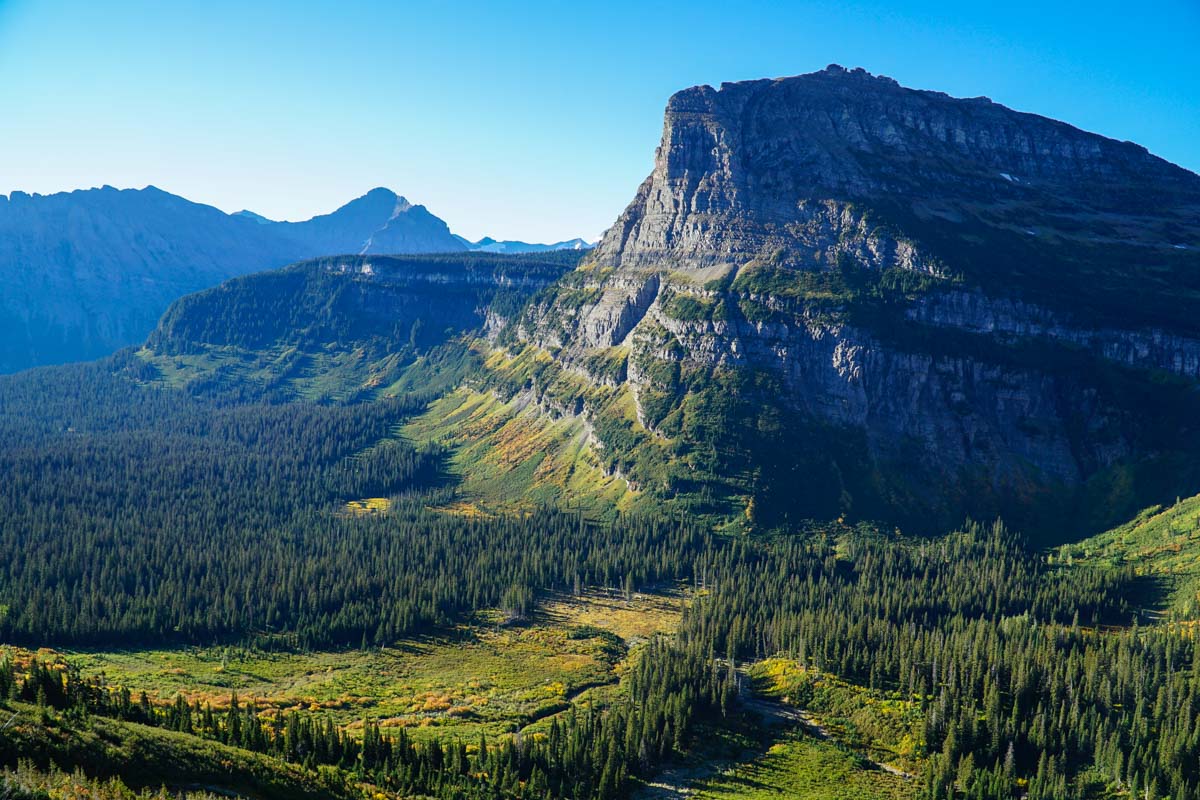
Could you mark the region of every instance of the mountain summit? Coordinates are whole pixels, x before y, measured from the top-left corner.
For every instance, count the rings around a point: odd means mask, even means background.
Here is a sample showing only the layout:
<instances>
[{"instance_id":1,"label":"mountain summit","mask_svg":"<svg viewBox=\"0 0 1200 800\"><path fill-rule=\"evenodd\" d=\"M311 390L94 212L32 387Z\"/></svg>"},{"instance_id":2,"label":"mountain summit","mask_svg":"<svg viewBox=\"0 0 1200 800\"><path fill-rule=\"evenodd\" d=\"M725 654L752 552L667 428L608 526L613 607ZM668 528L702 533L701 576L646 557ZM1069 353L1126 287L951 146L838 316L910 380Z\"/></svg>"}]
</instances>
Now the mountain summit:
<instances>
[{"instance_id":1,"label":"mountain summit","mask_svg":"<svg viewBox=\"0 0 1200 800\"><path fill-rule=\"evenodd\" d=\"M282 235L297 242L305 248L308 255L339 254L406 254L462 251L466 249L450 231L446 223L428 211L425 206L412 204L405 198L386 188L376 188L327 215L319 216L303 222L280 222L272 224Z\"/></svg>"},{"instance_id":2,"label":"mountain summit","mask_svg":"<svg viewBox=\"0 0 1200 800\"><path fill-rule=\"evenodd\" d=\"M1200 289L1200 275L1188 268L1200 258L1200 177L1152 155L1136 144L1115 141L1036 115L1016 112L983 98L956 99L942 93L907 89L890 79L833 65L821 72L796 77L693 87L670 98L654 169L632 203L596 249L597 261L634 266L668 260L685 269L769 257L797 266L812 266L814 250L843 252L876 267L893 265L925 272L937 271L935 260L966 279L999 290L1018 288L1074 305L1079 293L1123 316L1131 299L1155 305L1157 292ZM908 242L887 243L884 231L860 227L865 208L876 225L903 231ZM841 238L840 242L814 239L820 230ZM1154 275L1172 272L1170 284L1159 284ZM1104 267L1101 283L1093 280L1097 267Z\"/></svg>"}]
</instances>

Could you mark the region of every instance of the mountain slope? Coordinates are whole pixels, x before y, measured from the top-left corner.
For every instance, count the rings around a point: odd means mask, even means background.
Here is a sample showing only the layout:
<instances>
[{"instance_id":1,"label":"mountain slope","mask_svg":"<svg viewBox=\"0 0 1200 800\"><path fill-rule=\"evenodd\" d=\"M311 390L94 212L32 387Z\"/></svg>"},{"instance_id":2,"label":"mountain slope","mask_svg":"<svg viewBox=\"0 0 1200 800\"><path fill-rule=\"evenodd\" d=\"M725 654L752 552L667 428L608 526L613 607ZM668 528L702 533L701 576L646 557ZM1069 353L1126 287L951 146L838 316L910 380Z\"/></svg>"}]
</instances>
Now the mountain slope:
<instances>
[{"instance_id":1,"label":"mountain slope","mask_svg":"<svg viewBox=\"0 0 1200 800\"><path fill-rule=\"evenodd\" d=\"M300 223L274 223L246 212L230 215L150 187L140 191L107 188L35 197L17 192L0 200L0 277L6 289L0 297L0 372L11 372L31 366L94 358L143 340L172 300L240 274L280 266L305 257L349 252L394 253L458 251L464 249L436 216L380 188L330 214Z\"/></svg>"},{"instance_id":2,"label":"mountain slope","mask_svg":"<svg viewBox=\"0 0 1200 800\"><path fill-rule=\"evenodd\" d=\"M16 193L0 202L0 272L6 289L0 299L0 371L7 372L34 365L97 357L143 337L172 299L240 272L286 263L293 255L289 247L247 220L232 218L213 208L192 203L154 188L120 191L110 188L41 197Z\"/></svg>"},{"instance_id":3,"label":"mountain slope","mask_svg":"<svg viewBox=\"0 0 1200 800\"><path fill-rule=\"evenodd\" d=\"M1179 500L1167 507L1153 506L1144 510L1133 519L1113 529L1081 541L1061 546L1055 556L1061 563L1083 565L1118 570L1124 568L1134 570L1142 584L1139 595L1129 597L1131 604L1150 605L1148 620L1162 619L1194 626L1200 617L1200 495Z\"/></svg>"},{"instance_id":4,"label":"mountain slope","mask_svg":"<svg viewBox=\"0 0 1200 800\"><path fill-rule=\"evenodd\" d=\"M216 287L184 297L169 307L140 354L174 384L188 383L193 391L225 391L283 399L340 400L370 399L386 391L421 357L463 333L471 336L501 328L529 299L575 265L576 253L553 253L515 257L476 253L395 256L338 256L309 260L278 270L235 278ZM448 366L445 378L426 377L421 393L441 392L457 369Z\"/></svg>"}]
</instances>

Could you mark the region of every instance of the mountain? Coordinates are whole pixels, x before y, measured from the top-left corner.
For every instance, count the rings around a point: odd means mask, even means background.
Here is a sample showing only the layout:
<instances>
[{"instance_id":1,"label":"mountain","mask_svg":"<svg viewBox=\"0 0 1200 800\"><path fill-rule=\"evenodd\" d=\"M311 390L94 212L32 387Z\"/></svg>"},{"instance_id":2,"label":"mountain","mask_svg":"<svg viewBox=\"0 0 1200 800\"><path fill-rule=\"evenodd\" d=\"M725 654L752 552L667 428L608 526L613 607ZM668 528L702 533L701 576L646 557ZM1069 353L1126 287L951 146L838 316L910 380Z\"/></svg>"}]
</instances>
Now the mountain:
<instances>
[{"instance_id":1,"label":"mountain","mask_svg":"<svg viewBox=\"0 0 1200 800\"><path fill-rule=\"evenodd\" d=\"M11 372L31 366L94 358L143 340L172 300L237 275L280 266L302 258L337 253L401 253L459 251L464 249L439 218L389 191L379 188L329 214L301 223L277 223L247 212L231 215L157 189L123 190L104 188L43 196L15 192L0 201L0 275L6 288L0 300L0 372Z\"/></svg>"},{"instance_id":2,"label":"mountain","mask_svg":"<svg viewBox=\"0 0 1200 800\"><path fill-rule=\"evenodd\" d=\"M577 253L566 252L510 256L487 253L459 253L394 256L335 256L305 261L277 270L236 278L173 303L149 338L140 356L194 391L216 391L281 400L301 399L343 402L376 398L390 389L421 356L463 334L501 330L535 294L546 289L577 263ZM414 387L421 393L435 392L446 380L424 377L427 384Z\"/></svg>"},{"instance_id":3,"label":"mountain","mask_svg":"<svg viewBox=\"0 0 1200 800\"><path fill-rule=\"evenodd\" d=\"M673 96L654 168L618 221L573 270L525 295L525 308L475 308L473 320L433 308L422 323L479 338L474 377L433 409L425 428L471 455L463 474L470 492L501 504L570 498L598 509L669 507L721 524L760 530L806 524L807 519L867 519L894 522L910 530L944 530L966 518L1002 516L1042 539L1065 540L1131 517L1142 506L1200 492L1200 178L1141 149L982 100L903 88L889 79L835 67L809 76L700 87ZM189 336L215 361L159 364L203 380L204 365L223 363L213 348L240 335L222 330L224 290L206 295L207 310L165 351L161 332L151 339L147 358L189 352ZM520 472L529 479L492 480L511 468L512 440L539 461ZM464 429L456 421L487 408L493 427ZM360 303L386 303L378 285L361 286ZM293 308L323 309L324 289ZM257 287L276 279L268 275L246 279ZM397 329L398 351L410 337Z\"/></svg>"},{"instance_id":4,"label":"mountain","mask_svg":"<svg viewBox=\"0 0 1200 800\"><path fill-rule=\"evenodd\" d=\"M469 250L487 252L511 254L546 252L564 250L574 250L581 251L591 249L595 245L579 238L547 244L528 243L514 240L498 241L490 237L485 237L475 242L471 242L462 237L457 237Z\"/></svg>"},{"instance_id":5,"label":"mountain","mask_svg":"<svg viewBox=\"0 0 1200 800\"><path fill-rule=\"evenodd\" d=\"M233 214L236 217L244 217L260 224L267 225L275 224L276 222L254 212L245 209Z\"/></svg>"},{"instance_id":6,"label":"mountain","mask_svg":"<svg viewBox=\"0 0 1200 800\"><path fill-rule=\"evenodd\" d=\"M596 251L597 261L632 267L672 262L686 270L777 257L786 267L812 268L815 250L845 254L873 269L895 266L918 273L948 272L994 294L1036 296L1038 301L1128 324L1131 311L1141 314L1136 321L1162 325L1163 300L1177 316L1169 322L1191 324L1195 302L1179 299L1198 287L1195 267L1200 259L1197 176L1154 156L1138 145L1110 140L1043 117L1015 112L983 98L959 100L940 93L909 90L889 79L832 66L823 72L792 78L692 88L671 97L654 171ZM863 219L889 229L872 232ZM848 241L833 242L820 236L837 235Z\"/></svg>"},{"instance_id":7,"label":"mountain","mask_svg":"<svg viewBox=\"0 0 1200 800\"><path fill-rule=\"evenodd\" d=\"M388 189L376 188L332 213L301 222L276 222L267 224L286 238L299 243L309 256L345 253L366 254L392 254L454 252L466 249L450 231L445 222L432 214L422 205L415 205Z\"/></svg>"},{"instance_id":8,"label":"mountain","mask_svg":"<svg viewBox=\"0 0 1200 800\"><path fill-rule=\"evenodd\" d=\"M1147 502L1195 492L1196 380L1200 375L1200 177L1131 145L987 101L907 89L889 79L834 66L809 76L691 88L670 98L653 172L581 268L526 314L508 345L545 351L564 371L588 373L595 386L610 386L582 402L614 470L664 498L703 497L707 508L775 525L812 516L891 517L914 527L945 526L967 514L1005 516L1059 535L1073 527L1094 528Z\"/></svg>"},{"instance_id":9,"label":"mountain","mask_svg":"<svg viewBox=\"0 0 1200 800\"><path fill-rule=\"evenodd\" d=\"M299 255L297 247L246 219L231 217L214 208L197 204L152 187L140 190L105 188L43 196L15 192L0 201L0 272L6 289L0 297L0 372L11 372L31 366L94 358L143 339L172 300L232 276L267 267L281 266Z\"/></svg>"}]
</instances>

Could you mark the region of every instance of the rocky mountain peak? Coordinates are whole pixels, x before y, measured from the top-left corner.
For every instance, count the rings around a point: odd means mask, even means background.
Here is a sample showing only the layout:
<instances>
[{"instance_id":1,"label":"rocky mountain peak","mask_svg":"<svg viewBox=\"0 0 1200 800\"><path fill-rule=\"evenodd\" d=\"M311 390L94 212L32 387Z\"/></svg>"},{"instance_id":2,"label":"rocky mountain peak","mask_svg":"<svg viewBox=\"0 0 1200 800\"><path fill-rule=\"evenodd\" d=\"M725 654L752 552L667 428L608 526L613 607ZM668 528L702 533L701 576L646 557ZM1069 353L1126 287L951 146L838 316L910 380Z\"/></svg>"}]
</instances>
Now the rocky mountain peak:
<instances>
[{"instance_id":1,"label":"rocky mountain peak","mask_svg":"<svg viewBox=\"0 0 1200 800\"><path fill-rule=\"evenodd\" d=\"M413 204L404 197L387 188L377 187L328 214L302 222L276 224L283 234L302 243L310 253L349 253L358 254L377 253L455 252L465 249L461 242L451 234L446 223L423 206Z\"/></svg>"},{"instance_id":2,"label":"rocky mountain peak","mask_svg":"<svg viewBox=\"0 0 1200 800\"><path fill-rule=\"evenodd\" d=\"M957 240L941 248L943 260L979 237L969 229L976 220L1015 235L1044 225L1048 212L1068 206L1079 219L1068 235L1078 236L1081 223L1093 240L1105 236L1101 219L1114 213L1164 217L1197 236L1195 211L1200 205L1200 177L1152 155L1138 145L1105 138L1044 117L1014 111L985 98L959 99L937 92L908 89L889 78L833 65L822 71L801 76L692 87L670 97L653 172L595 252L598 263L643 267L666 262L683 269L742 263L781 252L795 260L813 248L810 220L815 206L828 202L868 210L876 225L886 223L917 239L925 224L950 225L939 237ZM1135 227L1125 242L1162 246L1158 236L1141 237Z\"/></svg>"},{"instance_id":3,"label":"rocky mountain peak","mask_svg":"<svg viewBox=\"0 0 1200 800\"><path fill-rule=\"evenodd\" d=\"M376 187L361 197L347 204L343 209L360 209L364 212L390 210L387 219L392 219L411 210L418 208L424 210L424 206L415 205L406 198L385 187Z\"/></svg>"}]
</instances>

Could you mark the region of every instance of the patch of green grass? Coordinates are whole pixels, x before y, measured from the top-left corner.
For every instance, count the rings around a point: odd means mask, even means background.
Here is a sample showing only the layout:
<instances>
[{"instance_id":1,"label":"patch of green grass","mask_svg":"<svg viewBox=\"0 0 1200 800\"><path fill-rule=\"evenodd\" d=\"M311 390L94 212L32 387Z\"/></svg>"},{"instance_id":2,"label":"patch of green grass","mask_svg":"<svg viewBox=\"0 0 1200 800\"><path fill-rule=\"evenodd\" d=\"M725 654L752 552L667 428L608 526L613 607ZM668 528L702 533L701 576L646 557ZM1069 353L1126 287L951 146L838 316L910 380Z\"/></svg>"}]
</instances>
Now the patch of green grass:
<instances>
[{"instance_id":1,"label":"patch of green grass","mask_svg":"<svg viewBox=\"0 0 1200 800\"><path fill-rule=\"evenodd\" d=\"M413 361L409 353L378 353L359 347L342 350L331 346L303 351L291 346L276 346L259 352L234 346L195 345L193 353L163 354L146 349L138 351L138 356L157 370L160 383L169 388L181 388L200 394L234 393L322 403L342 403L362 399L373 399L398 382Z\"/></svg>"},{"instance_id":2,"label":"patch of green grass","mask_svg":"<svg viewBox=\"0 0 1200 800\"><path fill-rule=\"evenodd\" d=\"M82 771L66 772L56 768L45 770L38 769L29 761L23 759L15 769L7 769L0 773L0 796L10 800L76 800L81 797L90 800L134 800L153 797L162 800L217 800L218 796L209 792L169 792L164 788L153 794L148 788L136 793L118 778L100 779L89 778Z\"/></svg>"},{"instance_id":3,"label":"patch of green grass","mask_svg":"<svg viewBox=\"0 0 1200 800\"><path fill-rule=\"evenodd\" d=\"M1051 554L1051 560L1062 565L1084 564L1116 569L1129 568L1149 580L1159 582L1166 595L1168 619L1186 626L1200 621L1200 495L1178 501L1169 507L1155 506L1146 509L1126 524L1076 543L1061 546Z\"/></svg>"},{"instance_id":4,"label":"patch of green grass","mask_svg":"<svg viewBox=\"0 0 1200 800\"><path fill-rule=\"evenodd\" d=\"M344 507L345 512L352 516L365 516L376 514L386 513L389 509L391 505L391 499L384 497L372 497L347 502Z\"/></svg>"},{"instance_id":5,"label":"patch of green grass","mask_svg":"<svg viewBox=\"0 0 1200 800\"><path fill-rule=\"evenodd\" d=\"M490 736L513 731L558 712L590 688L616 684L624 665L604 635L587 635L586 625L608 631L631 643L675 629L685 598L680 592L634 595L631 599L597 590L579 596L555 595L546 600L527 624L504 625L498 613L485 614L445 636L407 639L381 649L302 653L273 653L231 648L192 648L126 651L84 651L65 654L87 676L104 675L110 685L128 687L135 696L145 690L155 703L171 703L178 696L224 709L234 691L244 701L253 699L267 717L286 710L304 710L328 716L355 731L364 718L378 721L385 731L402 727L415 737L458 737L472 742L483 732Z\"/></svg>"},{"instance_id":6,"label":"patch of green grass","mask_svg":"<svg viewBox=\"0 0 1200 800\"><path fill-rule=\"evenodd\" d=\"M583 367L589 374L602 381L616 383L620 383L626 379L629 348L624 346L614 346L590 352L583 360Z\"/></svg>"},{"instance_id":7,"label":"patch of green grass","mask_svg":"<svg viewBox=\"0 0 1200 800\"><path fill-rule=\"evenodd\" d=\"M463 388L433 403L427 413L418 417L405 427L404 436L416 442L436 442L451 448L450 469L459 481L459 494L483 507L509 511L527 510L535 506L567 502L574 507L582 505L601 515L626 507L633 493L623 477L603 471L599 457L589 442L589 429L585 420L568 408L554 415L523 393L506 400L490 392Z\"/></svg>"},{"instance_id":8,"label":"patch of green grass","mask_svg":"<svg viewBox=\"0 0 1200 800\"><path fill-rule=\"evenodd\" d=\"M676 292L663 305L663 311L670 317L677 320L688 322L697 322L710 320L713 316L716 305L716 301L712 299L687 293Z\"/></svg>"},{"instance_id":9,"label":"patch of green grass","mask_svg":"<svg viewBox=\"0 0 1200 800\"><path fill-rule=\"evenodd\" d=\"M827 673L805 668L793 659L773 658L754 664L747 670L757 693L802 710L809 724L817 727L839 744L863 754L872 760L912 773L919 772L924 749L923 739L925 718L918 702L897 692L876 691L847 682Z\"/></svg>"},{"instance_id":10,"label":"patch of green grass","mask_svg":"<svg viewBox=\"0 0 1200 800\"><path fill-rule=\"evenodd\" d=\"M556 594L539 604L538 619L565 629L572 633L577 629L592 627L608 631L631 643L648 639L657 634L670 633L677 627L687 599L684 591L673 591L651 594L635 593L627 600L620 592L592 590L580 597Z\"/></svg>"},{"instance_id":11,"label":"patch of green grass","mask_svg":"<svg viewBox=\"0 0 1200 800\"><path fill-rule=\"evenodd\" d=\"M889 800L914 797L918 788L913 779L887 772L838 742L820 738L795 721L773 714L763 717L753 707L745 713L735 714L718 725L701 724L686 756L662 770L633 793L634 800L664 800L683 796L716 800L766 800L770 798L815 798L819 800Z\"/></svg>"},{"instance_id":12,"label":"patch of green grass","mask_svg":"<svg viewBox=\"0 0 1200 800\"><path fill-rule=\"evenodd\" d=\"M695 783L691 796L705 800L766 800L770 798L803 798L807 800L888 800L913 797L915 788L910 781L874 768L846 750L798 732L790 732L782 735L762 754L748 761L726 767L719 774Z\"/></svg>"},{"instance_id":13,"label":"patch of green grass","mask_svg":"<svg viewBox=\"0 0 1200 800\"><path fill-rule=\"evenodd\" d=\"M156 702L166 703L178 695L224 708L235 690L242 699L253 698L268 715L278 710L304 710L324 714L354 730L364 717L376 720L386 729L404 727L417 736L424 731L475 738L482 731L491 735L513 730L583 686L615 679L594 642L569 640L564 631L525 627L509 629L473 631L457 639L410 640L379 650L285 654L200 649L72 654L85 674L104 673L110 683L147 691Z\"/></svg>"}]
</instances>

